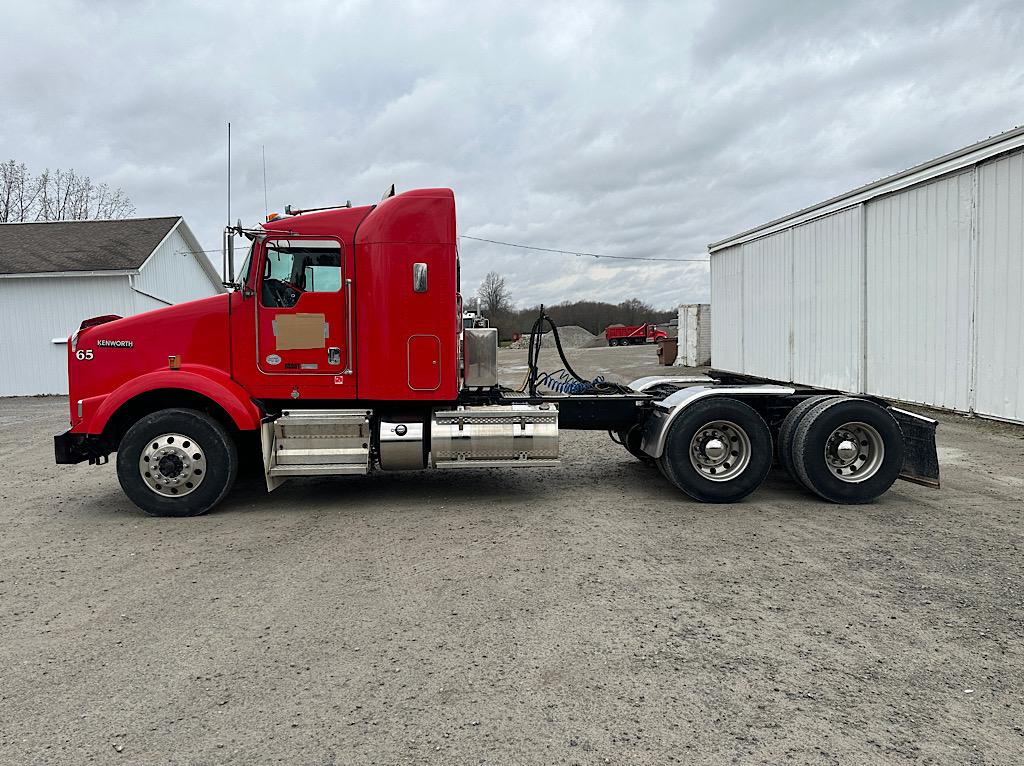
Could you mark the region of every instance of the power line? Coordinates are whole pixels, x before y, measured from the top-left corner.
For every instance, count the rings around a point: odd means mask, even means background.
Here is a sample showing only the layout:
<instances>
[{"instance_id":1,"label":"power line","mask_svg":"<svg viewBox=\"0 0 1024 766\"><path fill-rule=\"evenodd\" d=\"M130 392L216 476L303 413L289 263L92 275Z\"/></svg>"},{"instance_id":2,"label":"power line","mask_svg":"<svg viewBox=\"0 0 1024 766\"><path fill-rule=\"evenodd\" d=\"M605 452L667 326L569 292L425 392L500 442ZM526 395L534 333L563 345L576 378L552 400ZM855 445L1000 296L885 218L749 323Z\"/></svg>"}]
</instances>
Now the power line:
<instances>
[{"instance_id":1,"label":"power line","mask_svg":"<svg viewBox=\"0 0 1024 766\"><path fill-rule=\"evenodd\" d=\"M548 248L482 238L469 235L459 235L459 239L467 239L515 248L585 257L640 261L652 261L676 263L692 262L697 263L710 263L709 259L687 258L667 258L632 256L625 256ZM199 252L221 252L220 249L200 250Z\"/></svg>"},{"instance_id":2,"label":"power line","mask_svg":"<svg viewBox=\"0 0 1024 766\"><path fill-rule=\"evenodd\" d=\"M655 257L623 256L557 249L532 246L489 239L467 235L460 235L460 238L467 239L521 249L572 255L579 257L585 256L590 257L623 260L671 262L675 263L686 262L709 263L709 259L683 258L663 258Z\"/></svg>"}]
</instances>

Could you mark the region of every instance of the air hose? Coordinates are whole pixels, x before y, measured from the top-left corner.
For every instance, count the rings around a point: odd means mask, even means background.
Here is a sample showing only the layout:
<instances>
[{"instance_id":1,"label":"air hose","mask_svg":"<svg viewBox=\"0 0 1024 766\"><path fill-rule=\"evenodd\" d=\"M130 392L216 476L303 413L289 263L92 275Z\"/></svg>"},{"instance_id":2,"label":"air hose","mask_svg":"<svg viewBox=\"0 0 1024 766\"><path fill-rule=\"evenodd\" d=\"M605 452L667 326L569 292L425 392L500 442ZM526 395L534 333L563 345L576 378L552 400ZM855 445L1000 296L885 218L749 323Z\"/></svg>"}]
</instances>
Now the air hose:
<instances>
[{"instance_id":1,"label":"air hose","mask_svg":"<svg viewBox=\"0 0 1024 766\"><path fill-rule=\"evenodd\" d=\"M528 388L531 397L537 396L537 387L539 383L557 392L569 394L620 393L632 393L628 387L605 381L602 376L589 380L579 375L572 367L567 358L562 346L557 326L541 305L538 317L531 328L528 352L528 368L524 388ZM545 322L550 328L563 368L554 373L540 372L539 367L539 359Z\"/></svg>"}]
</instances>

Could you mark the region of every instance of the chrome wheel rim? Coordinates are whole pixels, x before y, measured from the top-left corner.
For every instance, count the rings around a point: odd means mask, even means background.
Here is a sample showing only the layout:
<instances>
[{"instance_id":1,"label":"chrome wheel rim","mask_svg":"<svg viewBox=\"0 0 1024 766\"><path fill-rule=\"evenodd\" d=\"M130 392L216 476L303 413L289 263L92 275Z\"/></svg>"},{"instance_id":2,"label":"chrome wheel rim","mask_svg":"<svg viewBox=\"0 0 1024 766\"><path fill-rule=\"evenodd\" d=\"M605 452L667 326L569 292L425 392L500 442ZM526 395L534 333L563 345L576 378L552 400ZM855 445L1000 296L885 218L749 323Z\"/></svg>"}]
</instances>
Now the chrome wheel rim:
<instances>
[{"instance_id":1,"label":"chrome wheel rim","mask_svg":"<svg viewBox=\"0 0 1024 766\"><path fill-rule=\"evenodd\" d=\"M830 472L837 478L848 483L858 483L868 480L879 471L884 460L884 442L879 432L871 425L861 422L850 422L837 427L829 437L825 446L825 460Z\"/></svg>"},{"instance_id":2,"label":"chrome wheel rim","mask_svg":"<svg viewBox=\"0 0 1024 766\"><path fill-rule=\"evenodd\" d=\"M741 427L731 421L712 421L697 430L691 440L689 454L691 463L701 476L711 481L722 482L734 479L745 470L751 460L751 447L748 435Z\"/></svg>"},{"instance_id":3,"label":"chrome wheel rim","mask_svg":"<svg viewBox=\"0 0 1024 766\"><path fill-rule=\"evenodd\" d=\"M179 497L190 494L205 480L207 466L203 449L190 437L175 433L161 435L149 441L143 451L139 461L139 470L145 484L152 492L165 497Z\"/></svg>"}]
</instances>

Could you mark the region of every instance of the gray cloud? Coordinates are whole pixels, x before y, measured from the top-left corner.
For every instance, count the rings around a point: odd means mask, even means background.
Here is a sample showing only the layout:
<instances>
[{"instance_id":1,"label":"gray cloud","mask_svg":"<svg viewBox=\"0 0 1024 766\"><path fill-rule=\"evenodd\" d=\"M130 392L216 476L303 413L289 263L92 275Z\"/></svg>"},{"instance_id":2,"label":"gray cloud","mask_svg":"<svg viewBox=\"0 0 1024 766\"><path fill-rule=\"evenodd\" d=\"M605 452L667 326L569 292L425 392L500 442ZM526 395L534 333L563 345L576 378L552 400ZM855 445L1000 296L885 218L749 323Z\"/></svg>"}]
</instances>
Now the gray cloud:
<instances>
[{"instance_id":1,"label":"gray cloud","mask_svg":"<svg viewBox=\"0 0 1024 766\"><path fill-rule=\"evenodd\" d=\"M224 215L224 123L234 123L234 214L254 223L264 214L260 146L266 145L270 207L376 201L386 187L452 186L456 191L463 234L573 250L651 257L701 258L706 243L1021 123L1023 14L1015 3L909 2L819 3L815 2L617 3L595 1L560 4L311 2L282 5L60 2L7 7L0 42L5 52L0 153L40 167L71 166L127 190L142 214L183 213L207 248L216 247ZM520 304L580 297L619 300L634 295L662 306L708 298L706 265L607 261L517 250L463 240L463 291L470 294L488 269L502 271Z\"/></svg>"}]
</instances>

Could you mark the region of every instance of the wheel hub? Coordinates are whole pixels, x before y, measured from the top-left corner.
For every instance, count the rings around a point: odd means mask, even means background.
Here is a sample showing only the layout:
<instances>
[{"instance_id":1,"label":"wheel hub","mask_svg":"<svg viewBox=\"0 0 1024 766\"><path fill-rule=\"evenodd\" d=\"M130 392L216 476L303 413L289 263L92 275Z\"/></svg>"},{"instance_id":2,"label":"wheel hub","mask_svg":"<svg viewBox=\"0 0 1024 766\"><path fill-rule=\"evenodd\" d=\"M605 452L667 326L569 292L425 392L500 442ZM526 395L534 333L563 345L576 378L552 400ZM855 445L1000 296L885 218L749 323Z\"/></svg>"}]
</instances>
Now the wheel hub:
<instances>
[{"instance_id":1,"label":"wheel hub","mask_svg":"<svg viewBox=\"0 0 1024 766\"><path fill-rule=\"evenodd\" d=\"M836 453L838 458L845 462L850 462L858 455L858 447L856 443L849 439L843 439L836 447Z\"/></svg>"},{"instance_id":2,"label":"wheel hub","mask_svg":"<svg viewBox=\"0 0 1024 766\"><path fill-rule=\"evenodd\" d=\"M826 463L830 471L838 478L846 482L855 483L863 482L875 475L881 467L884 457L884 443L878 431L867 423L851 422L842 425L835 429L826 441L825 452Z\"/></svg>"},{"instance_id":3,"label":"wheel hub","mask_svg":"<svg viewBox=\"0 0 1024 766\"><path fill-rule=\"evenodd\" d=\"M711 461L721 461L725 456L727 448L725 443L720 438L711 438L704 446L704 453Z\"/></svg>"},{"instance_id":4,"label":"wheel hub","mask_svg":"<svg viewBox=\"0 0 1024 766\"><path fill-rule=\"evenodd\" d=\"M181 457L177 454L165 454L160 459L158 463L158 469L160 474L167 479L172 479L180 475L183 469L185 464Z\"/></svg>"},{"instance_id":5,"label":"wheel hub","mask_svg":"<svg viewBox=\"0 0 1024 766\"><path fill-rule=\"evenodd\" d=\"M727 481L733 479L745 470L750 461L751 451L749 438L744 430L734 423L727 421L713 421L697 430L691 440L690 451L691 464L703 477L712 481Z\"/></svg>"},{"instance_id":6,"label":"wheel hub","mask_svg":"<svg viewBox=\"0 0 1024 766\"><path fill-rule=\"evenodd\" d=\"M147 444L140 457L139 464L140 473L146 486L158 495L169 497L178 497L189 494L201 484L206 474L205 451L190 437L179 434L164 434L154 438Z\"/></svg>"}]
</instances>

